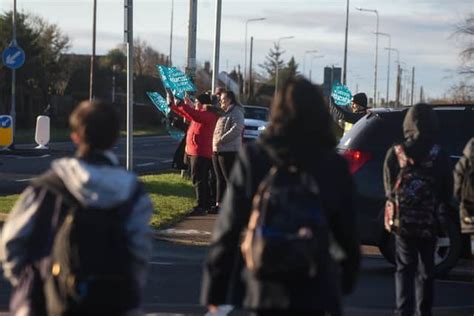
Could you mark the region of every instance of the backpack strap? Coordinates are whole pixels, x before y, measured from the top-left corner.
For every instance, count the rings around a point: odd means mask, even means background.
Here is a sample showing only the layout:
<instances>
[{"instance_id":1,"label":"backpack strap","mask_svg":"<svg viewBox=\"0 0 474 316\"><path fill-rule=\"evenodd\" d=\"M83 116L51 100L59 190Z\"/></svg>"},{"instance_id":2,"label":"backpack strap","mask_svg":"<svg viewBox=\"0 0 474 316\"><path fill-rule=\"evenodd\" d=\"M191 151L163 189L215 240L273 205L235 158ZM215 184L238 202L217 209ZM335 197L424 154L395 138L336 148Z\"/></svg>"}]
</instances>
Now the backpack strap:
<instances>
[{"instance_id":1,"label":"backpack strap","mask_svg":"<svg viewBox=\"0 0 474 316\"><path fill-rule=\"evenodd\" d=\"M404 149L402 145L396 145L395 144L394 149L399 165L401 169L405 168L409 165L413 165L414 163L413 159L408 157L406 154Z\"/></svg>"}]
</instances>

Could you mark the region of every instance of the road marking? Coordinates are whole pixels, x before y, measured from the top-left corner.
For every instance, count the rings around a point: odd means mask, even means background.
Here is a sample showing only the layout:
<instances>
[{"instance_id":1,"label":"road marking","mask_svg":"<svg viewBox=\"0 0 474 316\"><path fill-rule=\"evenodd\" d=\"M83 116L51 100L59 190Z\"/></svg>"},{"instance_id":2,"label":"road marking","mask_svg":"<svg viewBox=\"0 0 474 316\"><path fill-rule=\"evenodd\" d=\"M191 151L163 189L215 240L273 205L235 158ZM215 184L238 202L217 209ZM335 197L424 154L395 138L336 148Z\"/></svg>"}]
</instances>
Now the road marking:
<instances>
[{"instance_id":1,"label":"road marking","mask_svg":"<svg viewBox=\"0 0 474 316\"><path fill-rule=\"evenodd\" d=\"M150 166L156 164L154 163L145 163L143 164L138 164L135 166L139 167Z\"/></svg>"},{"instance_id":2,"label":"road marking","mask_svg":"<svg viewBox=\"0 0 474 316\"><path fill-rule=\"evenodd\" d=\"M34 159L50 157L52 155L48 154L44 154L46 155L38 156L29 156L27 157L15 155L5 155L4 157L10 158L23 159Z\"/></svg>"},{"instance_id":3,"label":"road marking","mask_svg":"<svg viewBox=\"0 0 474 316\"><path fill-rule=\"evenodd\" d=\"M148 263L151 265L165 265L169 266L170 265L174 265L174 263L170 262L156 262L156 261L154 262L152 261Z\"/></svg>"},{"instance_id":4,"label":"road marking","mask_svg":"<svg viewBox=\"0 0 474 316\"><path fill-rule=\"evenodd\" d=\"M211 232L205 231L201 231L193 229L185 230L180 229L176 229L170 228L171 229L159 230L158 229L157 233L167 235L211 235Z\"/></svg>"},{"instance_id":5,"label":"road marking","mask_svg":"<svg viewBox=\"0 0 474 316\"><path fill-rule=\"evenodd\" d=\"M17 182L26 182L36 179L34 178L28 178L26 179L22 179L14 180Z\"/></svg>"},{"instance_id":6,"label":"road marking","mask_svg":"<svg viewBox=\"0 0 474 316\"><path fill-rule=\"evenodd\" d=\"M173 162L173 159L167 159L169 160L164 160L160 162L162 163L168 163Z\"/></svg>"}]
</instances>

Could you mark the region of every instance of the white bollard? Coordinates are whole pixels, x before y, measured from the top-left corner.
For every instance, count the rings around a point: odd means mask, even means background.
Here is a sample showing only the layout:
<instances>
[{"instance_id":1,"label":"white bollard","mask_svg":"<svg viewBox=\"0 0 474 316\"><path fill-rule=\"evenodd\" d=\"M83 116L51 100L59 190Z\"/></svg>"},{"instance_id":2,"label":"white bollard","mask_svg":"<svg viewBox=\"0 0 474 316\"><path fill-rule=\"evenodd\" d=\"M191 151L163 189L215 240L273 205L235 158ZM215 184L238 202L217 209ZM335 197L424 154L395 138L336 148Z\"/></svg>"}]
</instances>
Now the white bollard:
<instances>
[{"instance_id":1,"label":"white bollard","mask_svg":"<svg viewBox=\"0 0 474 316\"><path fill-rule=\"evenodd\" d=\"M38 145L35 149L48 149L47 144L49 143L50 139L50 120L49 116L48 116L41 115L37 117L36 126L35 136L35 140Z\"/></svg>"}]
</instances>

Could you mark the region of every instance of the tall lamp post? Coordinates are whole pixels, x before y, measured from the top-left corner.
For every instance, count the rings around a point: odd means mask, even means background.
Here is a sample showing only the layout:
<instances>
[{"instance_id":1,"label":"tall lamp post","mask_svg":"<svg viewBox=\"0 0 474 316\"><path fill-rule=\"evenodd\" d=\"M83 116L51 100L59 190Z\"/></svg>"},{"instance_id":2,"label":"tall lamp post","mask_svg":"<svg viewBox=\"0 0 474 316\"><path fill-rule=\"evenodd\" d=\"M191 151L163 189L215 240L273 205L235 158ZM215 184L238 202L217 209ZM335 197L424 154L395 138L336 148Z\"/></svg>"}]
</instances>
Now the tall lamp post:
<instances>
[{"instance_id":1,"label":"tall lamp post","mask_svg":"<svg viewBox=\"0 0 474 316\"><path fill-rule=\"evenodd\" d=\"M171 5L171 12L170 31L170 38L169 57L169 65L167 66L171 67L172 65L172 52L173 34L174 16L174 0L172 0Z\"/></svg>"},{"instance_id":2,"label":"tall lamp post","mask_svg":"<svg viewBox=\"0 0 474 316\"><path fill-rule=\"evenodd\" d=\"M315 53L319 51L315 49L312 50L309 50L305 51L303 61L303 72L304 76L306 73L305 68L306 68L305 64L306 66L306 55L310 53Z\"/></svg>"},{"instance_id":3,"label":"tall lamp post","mask_svg":"<svg viewBox=\"0 0 474 316\"><path fill-rule=\"evenodd\" d=\"M275 80L275 84L274 97L276 97L278 89L279 70L278 59L276 62L276 69ZM279 47L282 40L292 39L295 37L293 36L284 36L286 37L282 37L278 38L277 42L277 46Z\"/></svg>"},{"instance_id":4,"label":"tall lamp post","mask_svg":"<svg viewBox=\"0 0 474 316\"><path fill-rule=\"evenodd\" d=\"M387 72L387 79L386 102L388 105L389 101L389 90L390 72L390 68L391 50L391 35L387 33L381 32L379 32L378 35L381 35L387 37L389 41L388 57Z\"/></svg>"},{"instance_id":5,"label":"tall lamp post","mask_svg":"<svg viewBox=\"0 0 474 316\"><path fill-rule=\"evenodd\" d=\"M348 39L348 35L349 15L349 0L347 0L346 7L346 17L345 36L344 56L343 67L343 76L342 81L343 79L343 85L346 85L346 81L347 65L347 55Z\"/></svg>"},{"instance_id":6,"label":"tall lamp post","mask_svg":"<svg viewBox=\"0 0 474 316\"><path fill-rule=\"evenodd\" d=\"M378 57L378 43L379 23L379 15L377 10L360 8L356 8L356 10L364 12L368 12L375 13L377 18L376 23L376 41L375 56L375 60L374 81L374 93L373 97L374 103L374 107L376 106L377 94L377 77Z\"/></svg>"},{"instance_id":7,"label":"tall lamp post","mask_svg":"<svg viewBox=\"0 0 474 316\"><path fill-rule=\"evenodd\" d=\"M94 72L96 48L96 27L97 5L97 0L93 0L93 23L92 50L90 68L90 77L89 98L91 102L94 96Z\"/></svg>"},{"instance_id":8,"label":"tall lamp post","mask_svg":"<svg viewBox=\"0 0 474 316\"><path fill-rule=\"evenodd\" d=\"M267 19L265 18L254 18L246 20L245 27L245 51L244 56L245 54L244 61L244 94L247 94L247 86L246 84L248 76L247 67L247 54L248 48L247 50L248 24L251 22L262 21Z\"/></svg>"},{"instance_id":9,"label":"tall lamp post","mask_svg":"<svg viewBox=\"0 0 474 316\"><path fill-rule=\"evenodd\" d=\"M399 105L399 95L400 91L399 87L400 83L400 71L401 73L400 67L399 50L395 48L390 48L392 47L384 49L391 51L395 51L397 55L397 73L396 90L396 95L395 106L398 107Z\"/></svg>"}]
</instances>

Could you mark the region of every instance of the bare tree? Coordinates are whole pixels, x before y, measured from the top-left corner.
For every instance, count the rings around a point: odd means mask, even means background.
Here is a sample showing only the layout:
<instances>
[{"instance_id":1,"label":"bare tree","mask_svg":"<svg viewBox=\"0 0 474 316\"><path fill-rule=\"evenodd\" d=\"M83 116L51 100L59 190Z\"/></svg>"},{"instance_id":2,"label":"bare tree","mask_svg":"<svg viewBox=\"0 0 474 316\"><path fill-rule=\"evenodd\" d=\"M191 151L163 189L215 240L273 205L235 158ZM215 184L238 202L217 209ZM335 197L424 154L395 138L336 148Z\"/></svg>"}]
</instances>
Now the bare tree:
<instances>
[{"instance_id":1,"label":"bare tree","mask_svg":"<svg viewBox=\"0 0 474 316\"><path fill-rule=\"evenodd\" d=\"M474 76L474 13L470 13L468 17L457 25L455 35L467 44L464 49L460 53L463 62L459 73L470 76Z\"/></svg>"}]
</instances>

